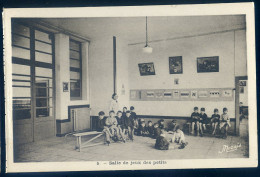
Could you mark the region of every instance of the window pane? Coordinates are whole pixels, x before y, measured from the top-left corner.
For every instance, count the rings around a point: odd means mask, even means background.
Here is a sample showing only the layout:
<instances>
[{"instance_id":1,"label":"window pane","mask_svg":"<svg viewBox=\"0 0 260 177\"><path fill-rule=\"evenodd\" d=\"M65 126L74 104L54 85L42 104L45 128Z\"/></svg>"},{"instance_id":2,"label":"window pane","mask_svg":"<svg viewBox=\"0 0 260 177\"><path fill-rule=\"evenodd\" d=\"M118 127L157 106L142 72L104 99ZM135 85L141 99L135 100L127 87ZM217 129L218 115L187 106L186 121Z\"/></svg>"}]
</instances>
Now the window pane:
<instances>
[{"instance_id":1,"label":"window pane","mask_svg":"<svg viewBox=\"0 0 260 177\"><path fill-rule=\"evenodd\" d=\"M45 98L36 98L36 107L39 108L44 107L44 108L48 107L52 107L53 106L52 103L52 98L47 97Z\"/></svg>"},{"instance_id":2,"label":"window pane","mask_svg":"<svg viewBox=\"0 0 260 177\"><path fill-rule=\"evenodd\" d=\"M12 79L23 80L31 81L30 80L30 76L18 76L14 75L13 74Z\"/></svg>"},{"instance_id":3,"label":"window pane","mask_svg":"<svg viewBox=\"0 0 260 177\"><path fill-rule=\"evenodd\" d=\"M52 46L49 44L44 43L36 41L35 42L35 49L39 51L47 52L48 53L52 53Z\"/></svg>"},{"instance_id":4,"label":"window pane","mask_svg":"<svg viewBox=\"0 0 260 177\"><path fill-rule=\"evenodd\" d=\"M70 84L70 96L73 97L80 97L81 95L81 89L79 88L81 88L80 84L80 80L76 81L75 83L75 81L71 81Z\"/></svg>"},{"instance_id":5,"label":"window pane","mask_svg":"<svg viewBox=\"0 0 260 177\"><path fill-rule=\"evenodd\" d=\"M21 87L13 87L13 97L31 97L31 88Z\"/></svg>"},{"instance_id":6,"label":"window pane","mask_svg":"<svg viewBox=\"0 0 260 177\"><path fill-rule=\"evenodd\" d=\"M13 119L19 120L26 119L30 119L31 117L31 109L17 110L13 109Z\"/></svg>"},{"instance_id":7,"label":"window pane","mask_svg":"<svg viewBox=\"0 0 260 177\"><path fill-rule=\"evenodd\" d=\"M15 45L23 47L30 48L30 39L20 36L13 34L12 37L12 45Z\"/></svg>"},{"instance_id":8,"label":"window pane","mask_svg":"<svg viewBox=\"0 0 260 177\"><path fill-rule=\"evenodd\" d=\"M30 119L31 117L31 99L16 99L14 100L13 101L13 118L16 119Z\"/></svg>"},{"instance_id":9,"label":"window pane","mask_svg":"<svg viewBox=\"0 0 260 177\"><path fill-rule=\"evenodd\" d=\"M80 79L80 73L78 72L72 72L71 70L70 75L70 79L78 79L76 80Z\"/></svg>"},{"instance_id":10,"label":"window pane","mask_svg":"<svg viewBox=\"0 0 260 177\"><path fill-rule=\"evenodd\" d=\"M12 71L13 69L12 73L15 74L19 74L30 75L30 66L23 65L17 64L12 64Z\"/></svg>"},{"instance_id":11,"label":"window pane","mask_svg":"<svg viewBox=\"0 0 260 177\"><path fill-rule=\"evenodd\" d=\"M31 98L27 98L29 99L13 99L13 109L31 109Z\"/></svg>"},{"instance_id":12,"label":"window pane","mask_svg":"<svg viewBox=\"0 0 260 177\"><path fill-rule=\"evenodd\" d=\"M52 55L42 53L38 52L35 52L35 60L38 61L44 62L47 63L52 63Z\"/></svg>"},{"instance_id":13,"label":"window pane","mask_svg":"<svg viewBox=\"0 0 260 177\"><path fill-rule=\"evenodd\" d=\"M78 43L76 43L72 41L70 41L70 49L78 51L80 51L80 44Z\"/></svg>"},{"instance_id":14,"label":"window pane","mask_svg":"<svg viewBox=\"0 0 260 177\"><path fill-rule=\"evenodd\" d=\"M29 37L30 36L30 32L29 28L19 24L16 24L12 25L12 32L18 34L25 35L23 36L28 36Z\"/></svg>"},{"instance_id":15,"label":"window pane","mask_svg":"<svg viewBox=\"0 0 260 177\"><path fill-rule=\"evenodd\" d=\"M40 32L42 31L35 30L35 39L36 39L50 43L51 43L51 41L50 37L48 33Z\"/></svg>"},{"instance_id":16,"label":"window pane","mask_svg":"<svg viewBox=\"0 0 260 177\"><path fill-rule=\"evenodd\" d=\"M36 83L47 83L47 87L52 87L53 83L52 85L53 80L52 79L42 78L36 77ZM42 87L40 84L38 85L35 86L37 87Z\"/></svg>"},{"instance_id":17,"label":"window pane","mask_svg":"<svg viewBox=\"0 0 260 177\"><path fill-rule=\"evenodd\" d=\"M26 59L30 60L30 50L20 48L16 47L12 47L12 56L14 57Z\"/></svg>"},{"instance_id":18,"label":"window pane","mask_svg":"<svg viewBox=\"0 0 260 177\"><path fill-rule=\"evenodd\" d=\"M53 116L53 109L51 108L37 108L36 111L36 116L37 118L42 117L46 117Z\"/></svg>"},{"instance_id":19,"label":"window pane","mask_svg":"<svg viewBox=\"0 0 260 177\"><path fill-rule=\"evenodd\" d=\"M80 59L80 57L79 52L73 51L70 50L70 58L76 59Z\"/></svg>"},{"instance_id":20,"label":"window pane","mask_svg":"<svg viewBox=\"0 0 260 177\"><path fill-rule=\"evenodd\" d=\"M23 82L18 80L14 80L12 83L12 85L19 86L31 86L31 83L29 82Z\"/></svg>"},{"instance_id":21,"label":"window pane","mask_svg":"<svg viewBox=\"0 0 260 177\"><path fill-rule=\"evenodd\" d=\"M52 79L52 69L37 67L35 67L36 76L51 77Z\"/></svg>"},{"instance_id":22,"label":"window pane","mask_svg":"<svg viewBox=\"0 0 260 177\"><path fill-rule=\"evenodd\" d=\"M71 58L70 63L70 67L80 68L80 60L72 60Z\"/></svg>"}]
</instances>

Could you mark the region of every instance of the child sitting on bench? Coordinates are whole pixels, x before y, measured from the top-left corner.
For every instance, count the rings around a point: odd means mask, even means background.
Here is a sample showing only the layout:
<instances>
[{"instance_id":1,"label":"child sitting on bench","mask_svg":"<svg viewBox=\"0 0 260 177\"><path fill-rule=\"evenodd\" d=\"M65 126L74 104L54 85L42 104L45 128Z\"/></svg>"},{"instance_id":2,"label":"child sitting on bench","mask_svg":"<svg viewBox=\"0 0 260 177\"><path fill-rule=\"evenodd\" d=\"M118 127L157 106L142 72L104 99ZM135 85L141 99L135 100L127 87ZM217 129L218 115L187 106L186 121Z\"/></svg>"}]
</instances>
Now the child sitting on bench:
<instances>
[{"instance_id":1,"label":"child sitting on bench","mask_svg":"<svg viewBox=\"0 0 260 177\"><path fill-rule=\"evenodd\" d=\"M194 111L191 115L191 128L192 126L191 134L195 135L194 134L194 131L196 125L196 130L197 130L196 134L197 136L199 135L200 123L199 124L200 114L198 112L198 107L194 107Z\"/></svg>"},{"instance_id":2,"label":"child sitting on bench","mask_svg":"<svg viewBox=\"0 0 260 177\"><path fill-rule=\"evenodd\" d=\"M212 130L212 135L215 135L216 133L217 127L219 124L220 119L220 115L218 113L218 109L215 108L214 110L214 114L212 114L211 123L212 121L212 126L213 132Z\"/></svg>"},{"instance_id":3,"label":"child sitting on bench","mask_svg":"<svg viewBox=\"0 0 260 177\"><path fill-rule=\"evenodd\" d=\"M117 124L117 119L115 117L115 113L112 109L109 113L109 118L108 116L105 122L106 126L108 127L111 134L115 141L117 141L119 138L119 130L117 126L118 122Z\"/></svg>"},{"instance_id":4,"label":"child sitting on bench","mask_svg":"<svg viewBox=\"0 0 260 177\"><path fill-rule=\"evenodd\" d=\"M223 108L223 113L220 118L220 126L219 124L220 132L220 137L226 139L224 138L228 138L227 137L228 128L231 127L229 116L228 113L227 115L228 110L227 108Z\"/></svg>"},{"instance_id":5,"label":"child sitting on bench","mask_svg":"<svg viewBox=\"0 0 260 177\"><path fill-rule=\"evenodd\" d=\"M110 137L112 137L112 135L109 130L110 129L106 126L105 121L105 117L104 119L105 113L102 111L99 112L97 127L97 131L101 132L105 132L104 133L106 137L106 142L109 146L110 142Z\"/></svg>"}]
</instances>

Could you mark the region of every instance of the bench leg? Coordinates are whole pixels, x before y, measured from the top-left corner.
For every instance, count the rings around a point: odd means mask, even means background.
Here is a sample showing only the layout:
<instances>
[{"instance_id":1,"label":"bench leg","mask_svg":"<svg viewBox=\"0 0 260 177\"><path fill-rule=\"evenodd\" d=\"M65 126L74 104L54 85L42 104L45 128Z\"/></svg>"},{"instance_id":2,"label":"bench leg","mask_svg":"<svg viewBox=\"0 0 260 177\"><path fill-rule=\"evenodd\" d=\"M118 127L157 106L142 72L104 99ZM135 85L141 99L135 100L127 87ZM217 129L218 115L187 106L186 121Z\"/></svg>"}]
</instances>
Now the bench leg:
<instances>
[{"instance_id":1,"label":"bench leg","mask_svg":"<svg viewBox=\"0 0 260 177\"><path fill-rule=\"evenodd\" d=\"M81 150L81 136L79 136L79 153Z\"/></svg>"},{"instance_id":2,"label":"bench leg","mask_svg":"<svg viewBox=\"0 0 260 177\"><path fill-rule=\"evenodd\" d=\"M79 137L77 135L76 139L76 143L75 150L79 149Z\"/></svg>"}]
</instances>

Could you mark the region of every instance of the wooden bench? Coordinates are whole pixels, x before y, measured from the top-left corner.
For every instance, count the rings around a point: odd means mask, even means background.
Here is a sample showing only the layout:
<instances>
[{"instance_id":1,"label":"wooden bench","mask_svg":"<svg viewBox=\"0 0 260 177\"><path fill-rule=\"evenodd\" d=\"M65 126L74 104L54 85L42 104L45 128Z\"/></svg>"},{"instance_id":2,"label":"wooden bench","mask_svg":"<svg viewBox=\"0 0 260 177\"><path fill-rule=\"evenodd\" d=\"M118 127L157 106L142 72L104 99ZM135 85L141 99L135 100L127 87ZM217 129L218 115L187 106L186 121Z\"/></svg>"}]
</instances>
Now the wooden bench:
<instances>
[{"instance_id":1,"label":"wooden bench","mask_svg":"<svg viewBox=\"0 0 260 177\"><path fill-rule=\"evenodd\" d=\"M82 148L87 147L89 147L97 145L104 144L104 142L97 143L91 144L89 143L96 139L105 134L102 132L95 131L91 131L89 132L85 132L72 134L74 137L75 135L77 139L76 143L75 150L79 149L79 153L80 152ZM90 135L97 135L95 136L89 140L83 143L82 144L82 140L81 137L85 136L89 136Z\"/></svg>"}]
</instances>

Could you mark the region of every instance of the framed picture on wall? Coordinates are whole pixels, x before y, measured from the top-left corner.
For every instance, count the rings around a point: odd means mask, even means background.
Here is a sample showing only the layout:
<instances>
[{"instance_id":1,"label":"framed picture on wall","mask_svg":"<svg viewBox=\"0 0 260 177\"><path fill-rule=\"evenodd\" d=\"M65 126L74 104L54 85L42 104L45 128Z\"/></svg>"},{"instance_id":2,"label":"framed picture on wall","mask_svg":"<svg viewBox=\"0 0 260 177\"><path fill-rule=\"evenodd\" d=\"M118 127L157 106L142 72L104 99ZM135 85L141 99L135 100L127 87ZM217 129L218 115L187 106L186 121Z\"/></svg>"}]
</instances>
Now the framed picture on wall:
<instances>
[{"instance_id":1,"label":"framed picture on wall","mask_svg":"<svg viewBox=\"0 0 260 177\"><path fill-rule=\"evenodd\" d=\"M154 64L153 62L149 63L142 63L138 64L140 73L141 76L154 75L155 75L155 71Z\"/></svg>"},{"instance_id":2,"label":"framed picture on wall","mask_svg":"<svg viewBox=\"0 0 260 177\"><path fill-rule=\"evenodd\" d=\"M68 92L69 90L69 86L68 88L69 83L67 82L63 82L63 92Z\"/></svg>"},{"instance_id":3,"label":"framed picture on wall","mask_svg":"<svg viewBox=\"0 0 260 177\"><path fill-rule=\"evenodd\" d=\"M219 72L219 58L218 56L214 56L212 57L201 57L197 58L197 71L198 73L211 72Z\"/></svg>"},{"instance_id":4,"label":"framed picture on wall","mask_svg":"<svg viewBox=\"0 0 260 177\"><path fill-rule=\"evenodd\" d=\"M183 72L182 60L182 56L176 56L172 57L169 57L169 70L170 74L182 74Z\"/></svg>"}]
</instances>

